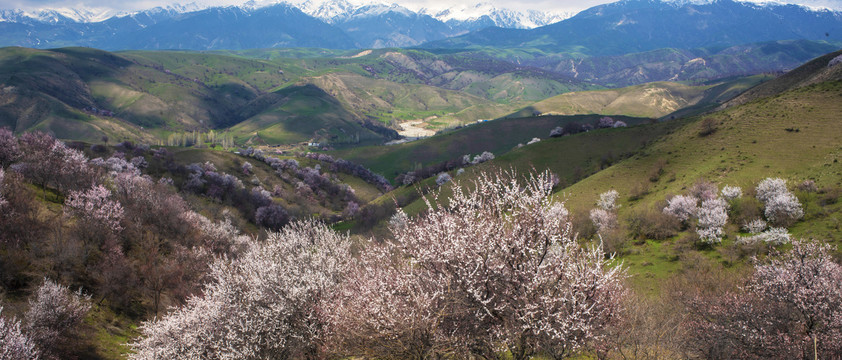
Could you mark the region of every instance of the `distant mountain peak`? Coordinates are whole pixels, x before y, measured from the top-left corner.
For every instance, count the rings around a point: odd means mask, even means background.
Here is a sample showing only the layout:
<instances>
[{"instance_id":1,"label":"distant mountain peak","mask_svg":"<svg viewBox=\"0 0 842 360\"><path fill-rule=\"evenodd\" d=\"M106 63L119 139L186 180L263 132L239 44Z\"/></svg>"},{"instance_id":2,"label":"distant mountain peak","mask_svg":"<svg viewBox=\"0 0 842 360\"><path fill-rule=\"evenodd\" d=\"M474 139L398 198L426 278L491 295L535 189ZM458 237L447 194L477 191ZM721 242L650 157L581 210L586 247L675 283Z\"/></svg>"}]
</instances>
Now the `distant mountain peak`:
<instances>
[{"instance_id":1,"label":"distant mountain peak","mask_svg":"<svg viewBox=\"0 0 842 360\"><path fill-rule=\"evenodd\" d=\"M84 9L64 8L45 8L38 10L31 11L15 10L0 10L0 21L16 22L26 18L32 19L43 23L56 24L70 22L82 23L103 21L114 16L122 14L119 12L111 9L101 8L88 8Z\"/></svg>"}]
</instances>

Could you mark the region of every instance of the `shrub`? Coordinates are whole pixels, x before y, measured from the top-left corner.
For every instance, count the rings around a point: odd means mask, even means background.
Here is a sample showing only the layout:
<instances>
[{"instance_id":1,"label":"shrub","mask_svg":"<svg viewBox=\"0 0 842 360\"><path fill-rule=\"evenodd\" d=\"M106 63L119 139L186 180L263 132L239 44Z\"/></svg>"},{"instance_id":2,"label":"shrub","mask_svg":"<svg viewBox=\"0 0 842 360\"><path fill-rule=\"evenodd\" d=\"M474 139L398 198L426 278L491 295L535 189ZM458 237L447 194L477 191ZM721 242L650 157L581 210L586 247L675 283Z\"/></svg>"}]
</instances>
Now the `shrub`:
<instances>
[{"instance_id":1,"label":"shrub","mask_svg":"<svg viewBox=\"0 0 842 360\"><path fill-rule=\"evenodd\" d=\"M730 207L729 214L733 222L737 224L745 224L760 218L762 215L762 204L755 197L744 196L729 202Z\"/></svg>"},{"instance_id":2,"label":"shrub","mask_svg":"<svg viewBox=\"0 0 842 360\"><path fill-rule=\"evenodd\" d=\"M744 224L742 228L747 232L752 234L756 234L761 232L767 228L767 223L761 219L755 219Z\"/></svg>"},{"instance_id":3,"label":"shrub","mask_svg":"<svg viewBox=\"0 0 842 360\"><path fill-rule=\"evenodd\" d=\"M492 160L496 157L491 152L485 151L482 154L475 156L471 162L471 164L475 164L474 165L488 161Z\"/></svg>"},{"instance_id":4,"label":"shrub","mask_svg":"<svg viewBox=\"0 0 842 360\"><path fill-rule=\"evenodd\" d=\"M616 202L620 194L615 190L610 190L601 194L597 203L597 207L604 210L609 211L614 211L620 207Z\"/></svg>"},{"instance_id":5,"label":"shrub","mask_svg":"<svg viewBox=\"0 0 842 360\"><path fill-rule=\"evenodd\" d=\"M288 213L282 206L275 204L263 206L256 209L255 218L257 224L271 230L279 230L285 226L290 220Z\"/></svg>"},{"instance_id":6,"label":"shrub","mask_svg":"<svg viewBox=\"0 0 842 360\"><path fill-rule=\"evenodd\" d=\"M679 220L686 223L690 218L696 214L698 206L698 199L692 196L686 195L677 195L667 200L667 205L663 210L664 213L675 217Z\"/></svg>"},{"instance_id":7,"label":"shrub","mask_svg":"<svg viewBox=\"0 0 842 360\"><path fill-rule=\"evenodd\" d=\"M0 169L18 160L22 155L18 140L12 131L5 127L1 127L0 130Z\"/></svg>"},{"instance_id":8,"label":"shrub","mask_svg":"<svg viewBox=\"0 0 842 360\"><path fill-rule=\"evenodd\" d=\"M5 186L4 182L5 180L5 173L4 169L0 166L0 209L1 209L9 202L4 198Z\"/></svg>"},{"instance_id":9,"label":"shrub","mask_svg":"<svg viewBox=\"0 0 842 360\"><path fill-rule=\"evenodd\" d=\"M800 202L792 193L787 192L776 194L765 203L764 214L769 221L775 224L782 226L787 227L799 219L803 217L804 214Z\"/></svg>"},{"instance_id":10,"label":"shrub","mask_svg":"<svg viewBox=\"0 0 842 360\"><path fill-rule=\"evenodd\" d=\"M633 201L640 200L650 192L650 188L648 183L644 182L637 182L629 191L629 201Z\"/></svg>"},{"instance_id":11,"label":"shrub","mask_svg":"<svg viewBox=\"0 0 842 360\"><path fill-rule=\"evenodd\" d=\"M627 225L631 236L640 239L664 240L672 237L676 235L680 228L680 221L675 217L660 211L650 209L645 210L639 210L632 213L627 220Z\"/></svg>"},{"instance_id":12,"label":"shrub","mask_svg":"<svg viewBox=\"0 0 842 360\"><path fill-rule=\"evenodd\" d=\"M711 199L703 201L701 207L699 207L697 215L699 220L697 227L697 232L702 242L709 244L721 242L723 232L723 228L727 222L728 218L727 211L727 203L721 199Z\"/></svg>"},{"instance_id":13,"label":"shrub","mask_svg":"<svg viewBox=\"0 0 842 360\"><path fill-rule=\"evenodd\" d=\"M605 210L601 208L597 208L590 211L590 218L593 224L596 229L597 233L602 233L612 229L616 229L618 225L617 220L617 215L613 212Z\"/></svg>"},{"instance_id":14,"label":"shrub","mask_svg":"<svg viewBox=\"0 0 842 360\"><path fill-rule=\"evenodd\" d=\"M721 193L722 197L726 200L730 201L741 197L742 195L742 190L740 187L736 186L731 186L727 185L722 188Z\"/></svg>"},{"instance_id":15,"label":"shrub","mask_svg":"<svg viewBox=\"0 0 842 360\"><path fill-rule=\"evenodd\" d=\"M82 295L81 290L76 293L71 292L68 288L58 284L46 278L43 283L37 290L34 296L29 302L30 307L25 316L27 324L27 333L38 346L40 350L49 355L59 356L63 353L61 349L68 344L78 327L90 309L89 296Z\"/></svg>"},{"instance_id":16,"label":"shrub","mask_svg":"<svg viewBox=\"0 0 842 360\"><path fill-rule=\"evenodd\" d=\"M748 244L763 243L775 246L785 244L790 242L790 235L786 228L774 228L774 227L762 232L755 233L755 235L747 237L739 237L737 241L738 244Z\"/></svg>"},{"instance_id":17,"label":"shrub","mask_svg":"<svg viewBox=\"0 0 842 360\"><path fill-rule=\"evenodd\" d=\"M444 172L438 175L436 179L436 184L439 186L443 185L448 182L452 179L450 175L448 173Z\"/></svg>"},{"instance_id":18,"label":"shrub","mask_svg":"<svg viewBox=\"0 0 842 360\"><path fill-rule=\"evenodd\" d=\"M815 181L811 180L806 180L797 186L798 190L811 193L813 192L817 192L818 190L817 185L816 187Z\"/></svg>"},{"instance_id":19,"label":"shrub","mask_svg":"<svg viewBox=\"0 0 842 360\"><path fill-rule=\"evenodd\" d=\"M773 197L784 193L788 193L786 186L786 181L782 179L778 178L766 178L760 182L757 186L755 190L757 199L764 203L768 202Z\"/></svg>"},{"instance_id":20,"label":"shrub","mask_svg":"<svg viewBox=\"0 0 842 360\"><path fill-rule=\"evenodd\" d=\"M703 180L699 180L690 187L689 192L690 195L701 201L709 200L717 198L718 190L717 186L709 181Z\"/></svg>"},{"instance_id":21,"label":"shrub","mask_svg":"<svg viewBox=\"0 0 842 360\"><path fill-rule=\"evenodd\" d=\"M610 128L614 127L615 122L613 118L609 117L606 116L599 119L597 123L597 128Z\"/></svg>"},{"instance_id":22,"label":"shrub","mask_svg":"<svg viewBox=\"0 0 842 360\"><path fill-rule=\"evenodd\" d=\"M665 167L667 162L664 158L659 158L652 166L649 172L649 181L653 182L657 182L665 172Z\"/></svg>"},{"instance_id":23,"label":"shrub","mask_svg":"<svg viewBox=\"0 0 842 360\"><path fill-rule=\"evenodd\" d=\"M704 137L712 134L718 130L718 125L715 119L709 117L705 118L701 121L700 127L699 136Z\"/></svg>"}]
</instances>

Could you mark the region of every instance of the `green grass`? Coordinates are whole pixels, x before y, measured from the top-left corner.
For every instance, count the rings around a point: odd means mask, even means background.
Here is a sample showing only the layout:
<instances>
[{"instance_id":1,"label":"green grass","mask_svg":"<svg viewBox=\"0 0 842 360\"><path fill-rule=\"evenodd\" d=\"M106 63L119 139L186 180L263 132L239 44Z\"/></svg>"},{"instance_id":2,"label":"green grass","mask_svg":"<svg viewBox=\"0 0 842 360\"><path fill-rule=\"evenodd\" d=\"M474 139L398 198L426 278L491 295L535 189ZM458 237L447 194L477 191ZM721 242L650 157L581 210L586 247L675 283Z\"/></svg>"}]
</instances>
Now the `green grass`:
<instances>
[{"instance_id":1,"label":"green grass","mask_svg":"<svg viewBox=\"0 0 842 360\"><path fill-rule=\"evenodd\" d=\"M137 324L131 320L121 315L114 313L104 306L94 305L85 320L85 327L84 331L92 333L91 341L93 342L93 348L87 355L94 358L107 359L123 359L130 351L128 344L140 335Z\"/></svg>"},{"instance_id":2,"label":"green grass","mask_svg":"<svg viewBox=\"0 0 842 360\"><path fill-rule=\"evenodd\" d=\"M842 109L842 102L838 101L842 82L834 81L760 100L706 116L714 119L718 130L709 136L701 136L700 118L696 118L637 155L566 189L572 195L570 201L573 206L589 206L600 192L613 188L626 196L637 183L649 183L651 194L641 203L650 204L670 194L677 194L699 179L706 179L723 185L728 184L749 187L765 177L785 177L792 185L807 179L813 179L821 186L838 185L842 166L835 160L842 155L839 144L842 139L842 132L837 125L837 115ZM648 180L653 164L660 159L666 160L665 175L657 183Z\"/></svg>"},{"instance_id":3,"label":"green grass","mask_svg":"<svg viewBox=\"0 0 842 360\"><path fill-rule=\"evenodd\" d=\"M335 156L359 163L391 179L401 173L439 162L458 159L467 154L477 155L485 151L489 151L499 156L512 150L519 144L525 144L535 137L546 139L553 128L572 122L585 123L593 123L601 116L593 115L581 115L579 116L545 116L525 118L495 120L469 126L425 139L399 145L363 147L334 151ZM616 117L632 125L648 122L650 119L622 117ZM539 167L547 159L532 161ZM535 156L552 157L550 149L545 154ZM617 157L627 151L618 151L613 154ZM640 140L634 140L635 146L640 145ZM562 153L556 153L560 158Z\"/></svg>"}]
</instances>

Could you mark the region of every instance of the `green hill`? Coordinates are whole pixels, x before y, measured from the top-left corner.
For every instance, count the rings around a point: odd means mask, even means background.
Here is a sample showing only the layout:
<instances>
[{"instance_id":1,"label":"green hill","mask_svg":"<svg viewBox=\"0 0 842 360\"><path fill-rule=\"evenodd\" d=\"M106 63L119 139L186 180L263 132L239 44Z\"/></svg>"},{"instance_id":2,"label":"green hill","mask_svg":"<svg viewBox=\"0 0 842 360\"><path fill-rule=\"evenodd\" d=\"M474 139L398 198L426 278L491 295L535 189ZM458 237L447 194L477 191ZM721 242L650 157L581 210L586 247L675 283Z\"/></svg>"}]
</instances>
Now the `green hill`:
<instances>
[{"instance_id":1,"label":"green hill","mask_svg":"<svg viewBox=\"0 0 842 360\"><path fill-rule=\"evenodd\" d=\"M705 85L695 86L672 82L656 82L616 89L570 92L537 102L515 113L514 116L526 116L536 112L551 115L595 114L612 115L622 115L642 117L658 118L690 108L695 109L702 109L714 107L747 89L769 79L770 76L759 75L750 77L734 79L729 81Z\"/></svg>"},{"instance_id":2,"label":"green hill","mask_svg":"<svg viewBox=\"0 0 842 360\"><path fill-rule=\"evenodd\" d=\"M134 51L114 53L84 48L44 50L0 48L0 125L10 127L19 132L36 128L50 131L63 138L93 142L103 136L154 143L155 138L162 140L173 132L207 131L235 126L236 143L243 143L260 131L264 141L275 143L298 142L310 140L333 142L334 145L383 142L394 135L383 124L394 126L401 121L436 117L426 125L441 128L505 115L534 101L568 91L588 89L592 86L537 69L523 67L482 55L437 55L424 51L388 49L356 53L323 51L252 51L228 53L205 53L174 51Z\"/></svg>"},{"instance_id":3,"label":"green hill","mask_svg":"<svg viewBox=\"0 0 842 360\"><path fill-rule=\"evenodd\" d=\"M469 181L476 171L513 167L522 173L533 168L539 171L547 169L560 175L561 187L555 195L573 214L574 229L584 238L593 236L587 212L594 208L599 194L611 189L619 191L621 233L603 239L629 268L633 287L642 293L656 295L664 281L687 267L702 261L730 271L739 271L750 252L734 244L740 225L728 224L725 229L726 238L721 245L706 247L693 243L693 230L686 230L662 240L653 240L632 232L629 220L650 213L657 213L668 196L686 193L691 186L701 180L713 182L720 188L726 185L741 186L745 197L752 197L756 184L767 176L787 179L790 190L806 180L814 180L819 192L796 191L806 216L789 229L795 238L819 239L839 245L842 241L839 231L842 207L838 200L842 187L842 147L842 130L839 126L839 115L842 111L842 78L839 71L842 66L828 67L829 60L840 54L833 53L792 72L804 79L823 79L806 86L791 86L793 75L764 83L770 95L706 115L618 129L607 129L546 140L499 155L494 160L469 169L456 180ZM416 200L404 207L410 214L424 210L423 202Z\"/></svg>"},{"instance_id":4,"label":"green hill","mask_svg":"<svg viewBox=\"0 0 842 360\"><path fill-rule=\"evenodd\" d=\"M334 151L335 156L359 163L385 176L390 180L399 174L433 164L453 160L461 160L463 155L477 155L487 150L498 156L514 149L520 144L526 144L534 138L547 139L552 129L570 124L577 124L576 129L585 124L595 124L601 115L577 115L575 116L543 116L523 118L511 118L495 120L468 126L425 139L396 145L363 147ZM619 116L614 119L623 121L631 126L649 122L654 119ZM629 150L617 151L618 155ZM638 144L640 140L634 140L633 143ZM537 166L542 161L536 161Z\"/></svg>"}]
</instances>

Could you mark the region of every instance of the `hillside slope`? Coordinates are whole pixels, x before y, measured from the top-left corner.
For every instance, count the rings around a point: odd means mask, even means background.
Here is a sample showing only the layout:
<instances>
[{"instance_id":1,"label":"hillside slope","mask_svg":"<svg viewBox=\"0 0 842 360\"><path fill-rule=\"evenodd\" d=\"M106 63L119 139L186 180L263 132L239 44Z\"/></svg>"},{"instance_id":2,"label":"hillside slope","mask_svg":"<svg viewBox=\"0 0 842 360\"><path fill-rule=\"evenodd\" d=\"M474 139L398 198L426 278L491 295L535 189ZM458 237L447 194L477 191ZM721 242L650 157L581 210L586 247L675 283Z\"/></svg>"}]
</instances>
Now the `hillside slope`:
<instances>
[{"instance_id":1,"label":"hillside slope","mask_svg":"<svg viewBox=\"0 0 842 360\"><path fill-rule=\"evenodd\" d=\"M677 111L689 108L707 108L715 106L748 89L768 79L766 75L734 79L730 81L698 86L693 86L671 82L657 82L616 89L600 90L567 93L537 102L514 114L522 116L538 113L550 115L597 114L610 115L620 115L655 118L660 118Z\"/></svg>"},{"instance_id":2,"label":"hillside slope","mask_svg":"<svg viewBox=\"0 0 842 360\"><path fill-rule=\"evenodd\" d=\"M337 144L378 143L394 138L396 133L383 125L435 116L439 120L430 126L441 127L505 115L533 101L568 91L595 88L590 84L578 82L534 68L520 67L504 61L439 55L409 50L365 52L352 56L331 52L319 57L258 59L227 55L184 52L153 52L137 51L114 53L84 48L67 48L51 50L0 48L0 83L4 89L0 97L0 126L7 126L18 132L36 128L50 131L63 138L93 142L104 136L155 143L154 139L166 139L170 133L224 129L245 122L236 129L236 143L242 143L262 129L284 129L266 137L279 142L325 141ZM290 94L306 94L311 100Z\"/></svg>"},{"instance_id":3,"label":"hillside slope","mask_svg":"<svg viewBox=\"0 0 842 360\"><path fill-rule=\"evenodd\" d=\"M600 172L564 190L569 196L568 204L575 208L586 208L592 205L598 193L613 188L622 193L621 198L629 195L634 187L646 185L650 192L637 206L653 204L671 194L678 194L698 180L704 179L721 184L730 184L750 188L758 181L766 177L782 177L795 184L807 179L813 180L820 186L839 186L842 167L838 161L842 154L839 145L842 140L838 114L842 111L842 73L835 69L826 69L828 57L822 57L816 61L826 66L817 68L815 62L793 71L794 75L808 71L813 74L804 78L810 78L831 72L833 76L823 77L825 81L789 90L790 78L782 77L761 86L771 89L778 88L781 92L704 116L712 120L714 131L705 136L709 132L702 118L698 118L665 137L635 156ZM660 161L664 162L663 170L666 175L654 181L649 180L653 167Z\"/></svg>"},{"instance_id":4,"label":"hillside slope","mask_svg":"<svg viewBox=\"0 0 842 360\"><path fill-rule=\"evenodd\" d=\"M818 57L787 73L772 82L760 85L745 92L724 104L722 108L743 104L758 99L779 94L786 91L801 88L806 86L823 82L837 80L842 78L842 67L838 66L831 66L831 62L842 55L842 51L836 51L825 55ZM842 63L842 58L835 60Z\"/></svg>"}]
</instances>

